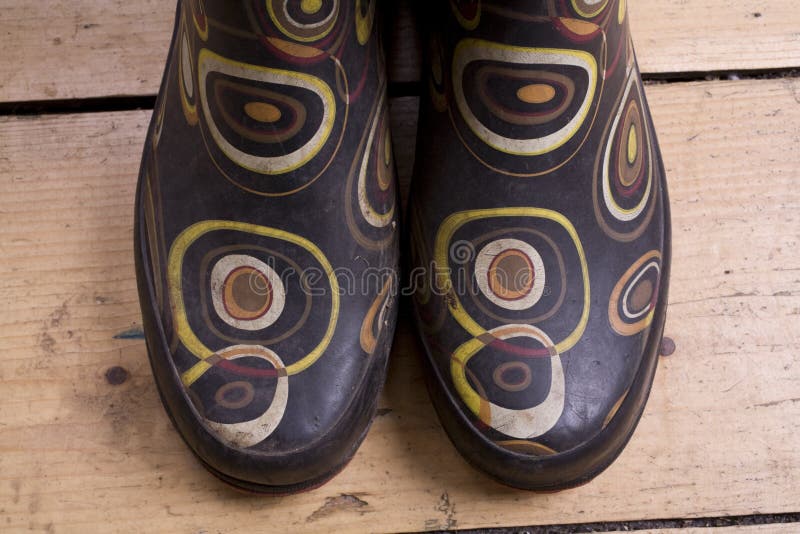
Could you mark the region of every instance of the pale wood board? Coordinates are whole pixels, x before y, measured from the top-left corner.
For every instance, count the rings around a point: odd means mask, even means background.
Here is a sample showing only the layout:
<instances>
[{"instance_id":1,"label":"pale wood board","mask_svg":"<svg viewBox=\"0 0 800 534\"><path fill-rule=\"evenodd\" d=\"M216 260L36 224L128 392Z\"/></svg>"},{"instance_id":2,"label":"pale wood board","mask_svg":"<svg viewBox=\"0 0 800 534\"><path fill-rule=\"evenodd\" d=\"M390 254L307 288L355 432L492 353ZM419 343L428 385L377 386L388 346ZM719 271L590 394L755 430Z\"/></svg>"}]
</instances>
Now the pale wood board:
<instances>
[{"instance_id":1,"label":"pale wood board","mask_svg":"<svg viewBox=\"0 0 800 534\"><path fill-rule=\"evenodd\" d=\"M0 354L0 530L107 531L250 532L265 529L284 531L390 531L798 512L800 479L800 343L797 325L800 314L800 80L763 80L648 86L670 180L675 234L670 313L666 332L678 345L674 355L662 359L649 405L634 438L619 460L592 484L559 494L535 495L502 487L469 468L446 438L429 403L410 325L401 320L388 382L380 404L385 409L350 466L332 482L315 491L279 500L235 493L206 473L179 439L158 401L142 341L111 338L139 323L131 244L133 190L150 111L0 118ZM398 158L411 157L414 100L396 102L394 116L407 133L396 137ZM123 366L132 375L123 385L111 386L103 375L112 366Z\"/></svg>"},{"instance_id":2,"label":"pale wood board","mask_svg":"<svg viewBox=\"0 0 800 534\"><path fill-rule=\"evenodd\" d=\"M114 95L151 95L157 93L172 27L176 2L160 0L39 0L32 2L0 0L0 50L4 51L0 65L0 102L8 102L99 97ZM708 71L800 67L800 37L796 2L789 0L685 0L678 2L659 0L629 1L632 24L642 70L646 73L700 72ZM395 81L418 80L419 73L416 47L403 44L390 71ZM414 43L413 24L408 19L408 0L403 0L400 13L393 16L403 43Z\"/></svg>"}]
</instances>

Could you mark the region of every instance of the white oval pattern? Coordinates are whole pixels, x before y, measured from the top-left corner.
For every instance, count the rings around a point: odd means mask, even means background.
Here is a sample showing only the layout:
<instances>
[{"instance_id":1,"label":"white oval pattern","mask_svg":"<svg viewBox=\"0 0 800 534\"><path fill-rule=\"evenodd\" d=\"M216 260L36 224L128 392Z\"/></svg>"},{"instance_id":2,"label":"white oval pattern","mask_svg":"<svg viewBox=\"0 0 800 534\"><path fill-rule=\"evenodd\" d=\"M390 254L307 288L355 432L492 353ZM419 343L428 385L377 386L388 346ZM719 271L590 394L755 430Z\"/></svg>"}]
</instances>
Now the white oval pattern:
<instances>
[{"instance_id":1,"label":"white oval pattern","mask_svg":"<svg viewBox=\"0 0 800 534\"><path fill-rule=\"evenodd\" d=\"M212 270L211 279L211 291L213 306L218 316L229 325L239 329L251 331L261 330L273 324L280 317L285 305L286 296L284 284L276 272L264 262L254 257L240 254L226 256L217 261ZM254 287L252 291L270 291L270 301L264 313L257 317L248 320L235 317L230 314L225 301L226 282L231 274L241 268L249 268L254 270L268 282L269 286L264 288Z\"/></svg>"},{"instance_id":2,"label":"white oval pattern","mask_svg":"<svg viewBox=\"0 0 800 534\"><path fill-rule=\"evenodd\" d=\"M493 303L505 309L517 311L529 309L539 301L543 294L545 287L546 275L542 257L534 247L524 241L509 238L496 240L489 243L479 252L475 262L475 273L477 284L483 295ZM498 295L492 288L489 281L490 276L500 274L492 272L492 264L497 256L508 251L516 251L523 254L532 266L533 285L528 292L519 298L511 300Z\"/></svg>"}]
</instances>

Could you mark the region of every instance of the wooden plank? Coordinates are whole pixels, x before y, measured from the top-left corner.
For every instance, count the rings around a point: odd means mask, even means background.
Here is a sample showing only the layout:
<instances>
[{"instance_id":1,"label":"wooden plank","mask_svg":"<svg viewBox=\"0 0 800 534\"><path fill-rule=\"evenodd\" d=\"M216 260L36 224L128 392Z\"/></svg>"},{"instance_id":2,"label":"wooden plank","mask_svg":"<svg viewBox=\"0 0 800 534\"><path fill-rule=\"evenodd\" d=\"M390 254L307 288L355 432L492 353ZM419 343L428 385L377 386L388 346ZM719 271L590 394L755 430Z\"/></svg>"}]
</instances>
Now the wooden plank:
<instances>
[{"instance_id":1,"label":"wooden plank","mask_svg":"<svg viewBox=\"0 0 800 534\"><path fill-rule=\"evenodd\" d=\"M771 0L767 2L755 0L692 0L667 2L663 0L628 1L634 39L642 71L649 74L664 73L723 71L738 71L746 69L773 69L800 66L800 35L797 31L798 14L794 5L787 0Z\"/></svg>"},{"instance_id":2,"label":"wooden plank","mask_svg":"<svg viewBox=\"0 0 800 534\"><path fill-rule=\"evenodd\" d=\"M0 65L0 102L85 98L115 95L152 95L157 91L172 27L175 3L158 0L44 0L33 2L0 0L0 49L4 52ZM665 2L660 0L628 2L642 70L647 73L783 68L800 66L800 35L797 31L796 4L791 0L772 0L768 3L755 0L687 0L679 2ZM390 69L394 81L418 80L419 75L413 22L409 18L407 0L403 0L394 16L400 40L405 43L396 56Z\"/></svg>"},{"instance_id":3,"label":"wooden plank","mask_svg":"<svg viewBox=\"0 0 800 534\"><path fill-rule=\"evenodd\" d=\"M252 531L265 525L287 531L392 531L797 512L796 488L800 486L800 398L800 342L797 328L800 300L800 80L763 80L648 86L671 181L674 216L674 264L667 335L676 340L677 352L662 360L651 400L638 430L622 457L592 484L559 494L536 495L501 487L469 468L448 442L429 403L410 325L401 321L380 416L353 462L340 476L316 491L278 500L236 494L207 474L180 441L159 404L141 340L112 338L139 323L131 249L133 192L149 111L0 119L0 307L0 392L0 528L82 532L100 524L107 531ZM130 375L121 385L111 385L104 374L115 365ZM414 122L403 114L414 102L394 105L395 120ZM408 133L394 139L410 146Z\"/></svg>"},{"instance_id":4,"label":"wooden plank","mask_svg":"<svg viewBox=\"0 0 800 534\"><path fill-rule=\"evenodd\" d=\"M18 0L0 0L0 49L4 52L0 64L0 102L85 98L115 95L147 95L157 93L166 57L166 53L172 31L175 3L158 0L43 0L32 2L22 2Z\"/></svg>"}]
</instances>

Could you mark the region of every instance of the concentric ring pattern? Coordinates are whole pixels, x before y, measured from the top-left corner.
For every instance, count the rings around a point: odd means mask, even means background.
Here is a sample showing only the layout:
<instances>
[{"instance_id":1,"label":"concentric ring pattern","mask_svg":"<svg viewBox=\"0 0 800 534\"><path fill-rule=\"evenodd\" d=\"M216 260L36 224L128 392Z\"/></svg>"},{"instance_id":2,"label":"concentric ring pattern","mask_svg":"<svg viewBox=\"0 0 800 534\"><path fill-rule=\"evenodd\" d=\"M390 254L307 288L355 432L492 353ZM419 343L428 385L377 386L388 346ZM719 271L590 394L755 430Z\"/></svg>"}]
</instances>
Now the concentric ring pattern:
<instances>
[{"instance_id":1,"label":"concentric ring pattern","mask_svg":"<svg viewBox=\"0 0 800 534\"><path fill-rule=\"evenodd\" d=\"M395 166L388 118L383 60L374 0L251 0L233 3L184 0L179 11L175 41L144 159L140 200L140 221L158 321L182 392L204 428L227 446L265 451L298 449L335 426L349 399L326 385L355 391L367 381L361 377L383 372L396 307L398 240Z\"/></svg>"},{"instance_id":2,"label":"concentric ring pattern","mask_svg":"<svg viewBox=\"0 0 800 534\"><path fill-rule=\"evenodd\" d=\"M542 2L452 1L439 8L427 47L427 97L422 109L415 184L410 211L410 248L415 310L426 348L440 382L478 433L516 454L551 455L574 448L609 425L622 410L640 364L665 284L665 192L663 168L630 38L625 0L549 0Z\"/></svg>"}]
</instances>

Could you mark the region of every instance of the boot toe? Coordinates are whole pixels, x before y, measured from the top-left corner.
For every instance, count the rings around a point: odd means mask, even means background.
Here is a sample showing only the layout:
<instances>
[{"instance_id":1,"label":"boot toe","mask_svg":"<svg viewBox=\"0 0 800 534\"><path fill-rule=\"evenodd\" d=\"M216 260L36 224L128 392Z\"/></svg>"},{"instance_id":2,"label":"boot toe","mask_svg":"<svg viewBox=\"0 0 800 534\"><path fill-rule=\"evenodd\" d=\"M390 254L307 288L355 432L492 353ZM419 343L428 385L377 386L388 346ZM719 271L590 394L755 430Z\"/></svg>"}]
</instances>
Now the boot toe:
<instances>
[{"instance_id":1,"label":"boot toe","mask_svg":"<svg viewBox=\"0 0 800 534\"><path fill-rule=\"evenodd\" d=\"M244 267L225 265L230 257L241 263L240 255L224 255L208 268L201 262L183 262L184 282L171 292L163 279L168 277L169 265L164 268L151 255L148 227L142 216L137 219L136 256L141 303L149 356L163 404L185 442L214 475L239 488L262 493L285 494L312 488L330 479L349 461L364 438L375 411L378 393L383 384L396 314L390 278L376 296L341 294L328 290L289 299L292 281L275 281L270 304L282 307L277 323L287 317L289 326L305 321L294 336L264 340L261 330L248 331L243 320L235 324L230 315L256 303L247 292L261 287L261 283L239 288L231 274ZM210 271L211 280L207 285L211 294L207 299L185 280L200 279ZM233 341L225 332L226 320L240 327ZM214 282L214 270L220 265L227 270L220 286ZM215 308L215 298L231 300L226 307ZM244 268L267 267L265 261ZM277 284L286 296L278 295ZM156 283L161 274L163 286ZM269 276L258 281L269 282Z\"/></svg>"},{"instance_id":2,"label":"boot toe","mask_svg":"<svg viewBox=\"0 0 800 534\"><path fill-rule=\"evenodd\" d=\"M536 395L542 402L529 409L508 409L492 402L492 395L485 390L477 414L450 385L451 377L443 377L433 366L428 389L440 419L453 443L470 464L503 484L522 489L545 492L557 491L581 485L591 480L607 468L621 453L634 431L646 403L657 364L664 319L658 316L646 339L634 374L628 379L610 375L596 380L583 380L584 387L567 382L566 392L558 400L552 390ZM473 375L470 381L477 384L479 379ZM537 402L528 400L520 404ZM579 359L579 353L571 356Z\"/></svg>"},{"instance_id":3,"label":"boot toe","mask_svg":"<svg viewBox=\"0 0 800 534\"><path fill-rule=\"evenodd\" d=\"M329 350L321 356L329 365L321 365L294 376L289 376L276 354L261 346L237 346L221 351L197 379L187 378L192 368L182 373L173 365L177 355L171 352L165 337L148 336L148 351L156 380L165 408L183 439L205 466L219 478L239 488L261 493L288 494L318 486L334 476L352 457L365 436L375 412L378 392L382 386L388 354L388 342L383 340L369 364L348 375L345 360L362 360L362 355L353 356L351 350ZM156 334L161 329L151 323L145 330ZM230 360L230 351L237 351L238 357ZM336 370L337 363L346 368L343 373ZM145 318L146 325L154 319Z\"/></svg>"}]
</instances>

